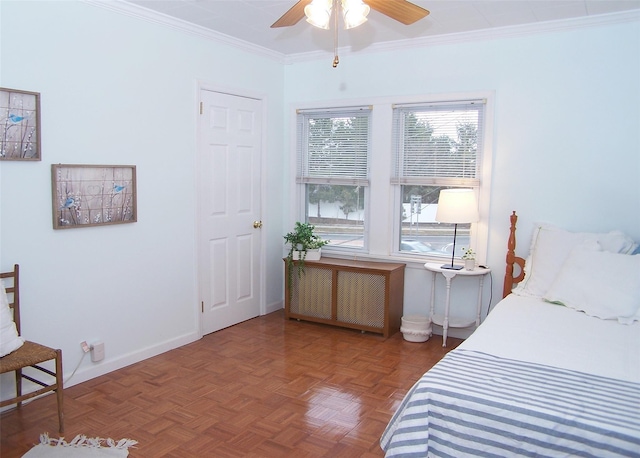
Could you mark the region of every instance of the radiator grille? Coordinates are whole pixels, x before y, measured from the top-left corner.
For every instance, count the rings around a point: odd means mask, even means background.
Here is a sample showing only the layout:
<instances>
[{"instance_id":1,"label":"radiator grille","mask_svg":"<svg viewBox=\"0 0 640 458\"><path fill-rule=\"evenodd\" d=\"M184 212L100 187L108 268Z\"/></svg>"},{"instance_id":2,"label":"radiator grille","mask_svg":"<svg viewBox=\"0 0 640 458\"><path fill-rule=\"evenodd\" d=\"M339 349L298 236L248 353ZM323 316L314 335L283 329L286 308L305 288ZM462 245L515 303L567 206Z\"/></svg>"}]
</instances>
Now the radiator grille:
<instances>
[{"instance_id":1,"label":"radiator grille","mask_svg":"<svg viewBox=\"0 0 640 458\"><path fill-rule=\"evenodd\" d=\"M357 272L342 271L338 273L339 278L337 284L337 306L338 314L337 319L342 322L382 328L384 323L385 276Z\"/></svg>"},{"instance_id":2,"label":"radiator grille","mask_svg":"<svg viewBox=\"0 0 640 458\"><path fill-rule=\"evenodd\" d=\"M324 269L311 268L307 266L304 273L298 278L297 269L293 274L293 288L290 306L290 313L299 314L311 317L331 319L332 270Z\"/></svg>"}]
</instances>

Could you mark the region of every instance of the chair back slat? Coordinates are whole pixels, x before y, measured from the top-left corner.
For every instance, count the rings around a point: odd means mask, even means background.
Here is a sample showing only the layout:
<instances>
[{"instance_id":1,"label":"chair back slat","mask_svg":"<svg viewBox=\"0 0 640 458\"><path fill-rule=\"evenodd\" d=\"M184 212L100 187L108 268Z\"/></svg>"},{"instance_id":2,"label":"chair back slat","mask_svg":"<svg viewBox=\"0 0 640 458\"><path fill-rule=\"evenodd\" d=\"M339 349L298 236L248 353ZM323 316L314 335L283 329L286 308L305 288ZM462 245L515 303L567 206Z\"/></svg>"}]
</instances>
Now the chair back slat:
<instances>
[{"instance_id":1,"label":"chair back slat","mask_svg":"<svg viewBox=\"0 0 640 458\"><path fill-rule=\"evenodd\" d=\"M0 273L0 280L2 278L9 301L9 306L13 311L13 316L17 331L19 335L21 334L20 317L20 306L19 283L19 265L15 263L13 271Z\"/></svg>"},{"instance_id":2,"label":"chair back slat","mask_svg":"<svg viewBox=\"0 0 640 458\"><path fill-rule=\"evenodd\" d=\"M31 342L25 342L25 344L11 353L0 358L0 373L14 371L16 376L15 397L13 398L0 400L0 408L10 405L15 404L20 408L24 401L52 391L56 392L58 412L59 429L60 433L64 433L64 415L63 406L64 402L63 383L62 351ZM0 272L0 279L4 285L9 300L9 304L13 311L15 325L19 334L21 334L20 318L19 265L15 263L13 272ZM23 394L22 383L25 379L43 387ZM55 372L45 367L39 363L55 360ZM21 369L29 367L29 373L25 374ZM51 376L56 380L52 383L47 381ZM37 378L38 374L45 375L45 378Z\"/></svg>"}]
</instances>

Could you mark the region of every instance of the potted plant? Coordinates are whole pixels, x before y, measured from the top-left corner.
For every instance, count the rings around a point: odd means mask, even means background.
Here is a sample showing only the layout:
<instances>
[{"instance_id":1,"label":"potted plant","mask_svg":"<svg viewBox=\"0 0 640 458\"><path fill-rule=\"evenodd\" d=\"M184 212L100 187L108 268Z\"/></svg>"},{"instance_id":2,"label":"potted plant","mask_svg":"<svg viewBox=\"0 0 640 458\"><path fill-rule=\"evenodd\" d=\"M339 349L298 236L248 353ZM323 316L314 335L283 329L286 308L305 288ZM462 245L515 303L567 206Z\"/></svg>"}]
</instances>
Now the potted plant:
<instances>
[{"instance_id":1,"label":"potted plant","mask_svg":"<svg viewBox=\"0 0 640 458\"><path fill-rule=\"evenodd\" d=\"M321 254L320 250L322 246L326 245L330 242L320 239L322 238L314 233L315 226L307 223L296 222L293 230L284 236L285 242L290 245L286 261L289 278L290 282L292 278L291 274L293 271L294 261L297 261L298 275L301 276L304 271L305 260L315 260L320 259Z\"/></svg>"},{"instance_id":2,"label":"potted plant","mask_svg":"<svg viewBox=\"0 0 640 458\"><path fill-rule=\"evenodd\" d=\"M466 271L467 270L474 270L475 266L475 261L476 255L475 251L471 248L462 248L463 254L462 259L464 262Z\"/></svg>"}]
</instances>

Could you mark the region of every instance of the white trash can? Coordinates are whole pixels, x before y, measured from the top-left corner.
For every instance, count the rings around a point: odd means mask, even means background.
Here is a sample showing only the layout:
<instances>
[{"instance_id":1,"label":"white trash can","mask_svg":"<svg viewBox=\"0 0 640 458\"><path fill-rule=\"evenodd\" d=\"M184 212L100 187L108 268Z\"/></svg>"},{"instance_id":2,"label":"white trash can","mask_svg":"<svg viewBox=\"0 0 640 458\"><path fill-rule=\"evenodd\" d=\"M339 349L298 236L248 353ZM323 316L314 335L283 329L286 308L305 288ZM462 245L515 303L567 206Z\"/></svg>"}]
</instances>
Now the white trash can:
<instances>
[{"instance_id":1,"label":"white trash can","mask_svg":"<svg viewBox=\"0 0 640 458\"><path fill-rule=\"evenodd\" d=\"M409 316L402 316L402 324L400 330L403 334L404 339L411 342L424 342L428 340L432 334L432 330L431 321L428 317L416 315Z\"/></svg>"}]
</instances>

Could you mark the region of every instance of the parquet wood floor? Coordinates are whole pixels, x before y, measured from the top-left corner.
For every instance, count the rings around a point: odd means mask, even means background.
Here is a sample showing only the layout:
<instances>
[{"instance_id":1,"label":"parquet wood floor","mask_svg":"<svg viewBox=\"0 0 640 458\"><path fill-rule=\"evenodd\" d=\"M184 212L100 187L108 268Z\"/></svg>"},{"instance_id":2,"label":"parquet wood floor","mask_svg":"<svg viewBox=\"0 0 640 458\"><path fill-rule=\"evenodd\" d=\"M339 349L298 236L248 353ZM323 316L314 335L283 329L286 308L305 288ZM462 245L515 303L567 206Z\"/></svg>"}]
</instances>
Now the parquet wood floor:
<instances>
[{"instance_id":1,"label":"parquet wood floor","mask_svg":"<svg viewBox=\"0 0 640 458\"><path fill-rule=\"evenodd\" d=\"M379 438L392 414L408 390L421 375L462 340L448 338L448 348L441 348L441 336L435 336L425 343L406 342L400 332L387 339L373 334L310 323L284 320L283 311L250 320L206 336L198 341L83 383L65 389L65 439L70 440L79 433L91 437L132 438L140 443L129 452L131 458L180 457L380 457ZM0 455L4 458L20 457L39 441L40 434L46 432L58 438L55 396L47 396L0 415Z\"/></svg>"}]
</instances>

